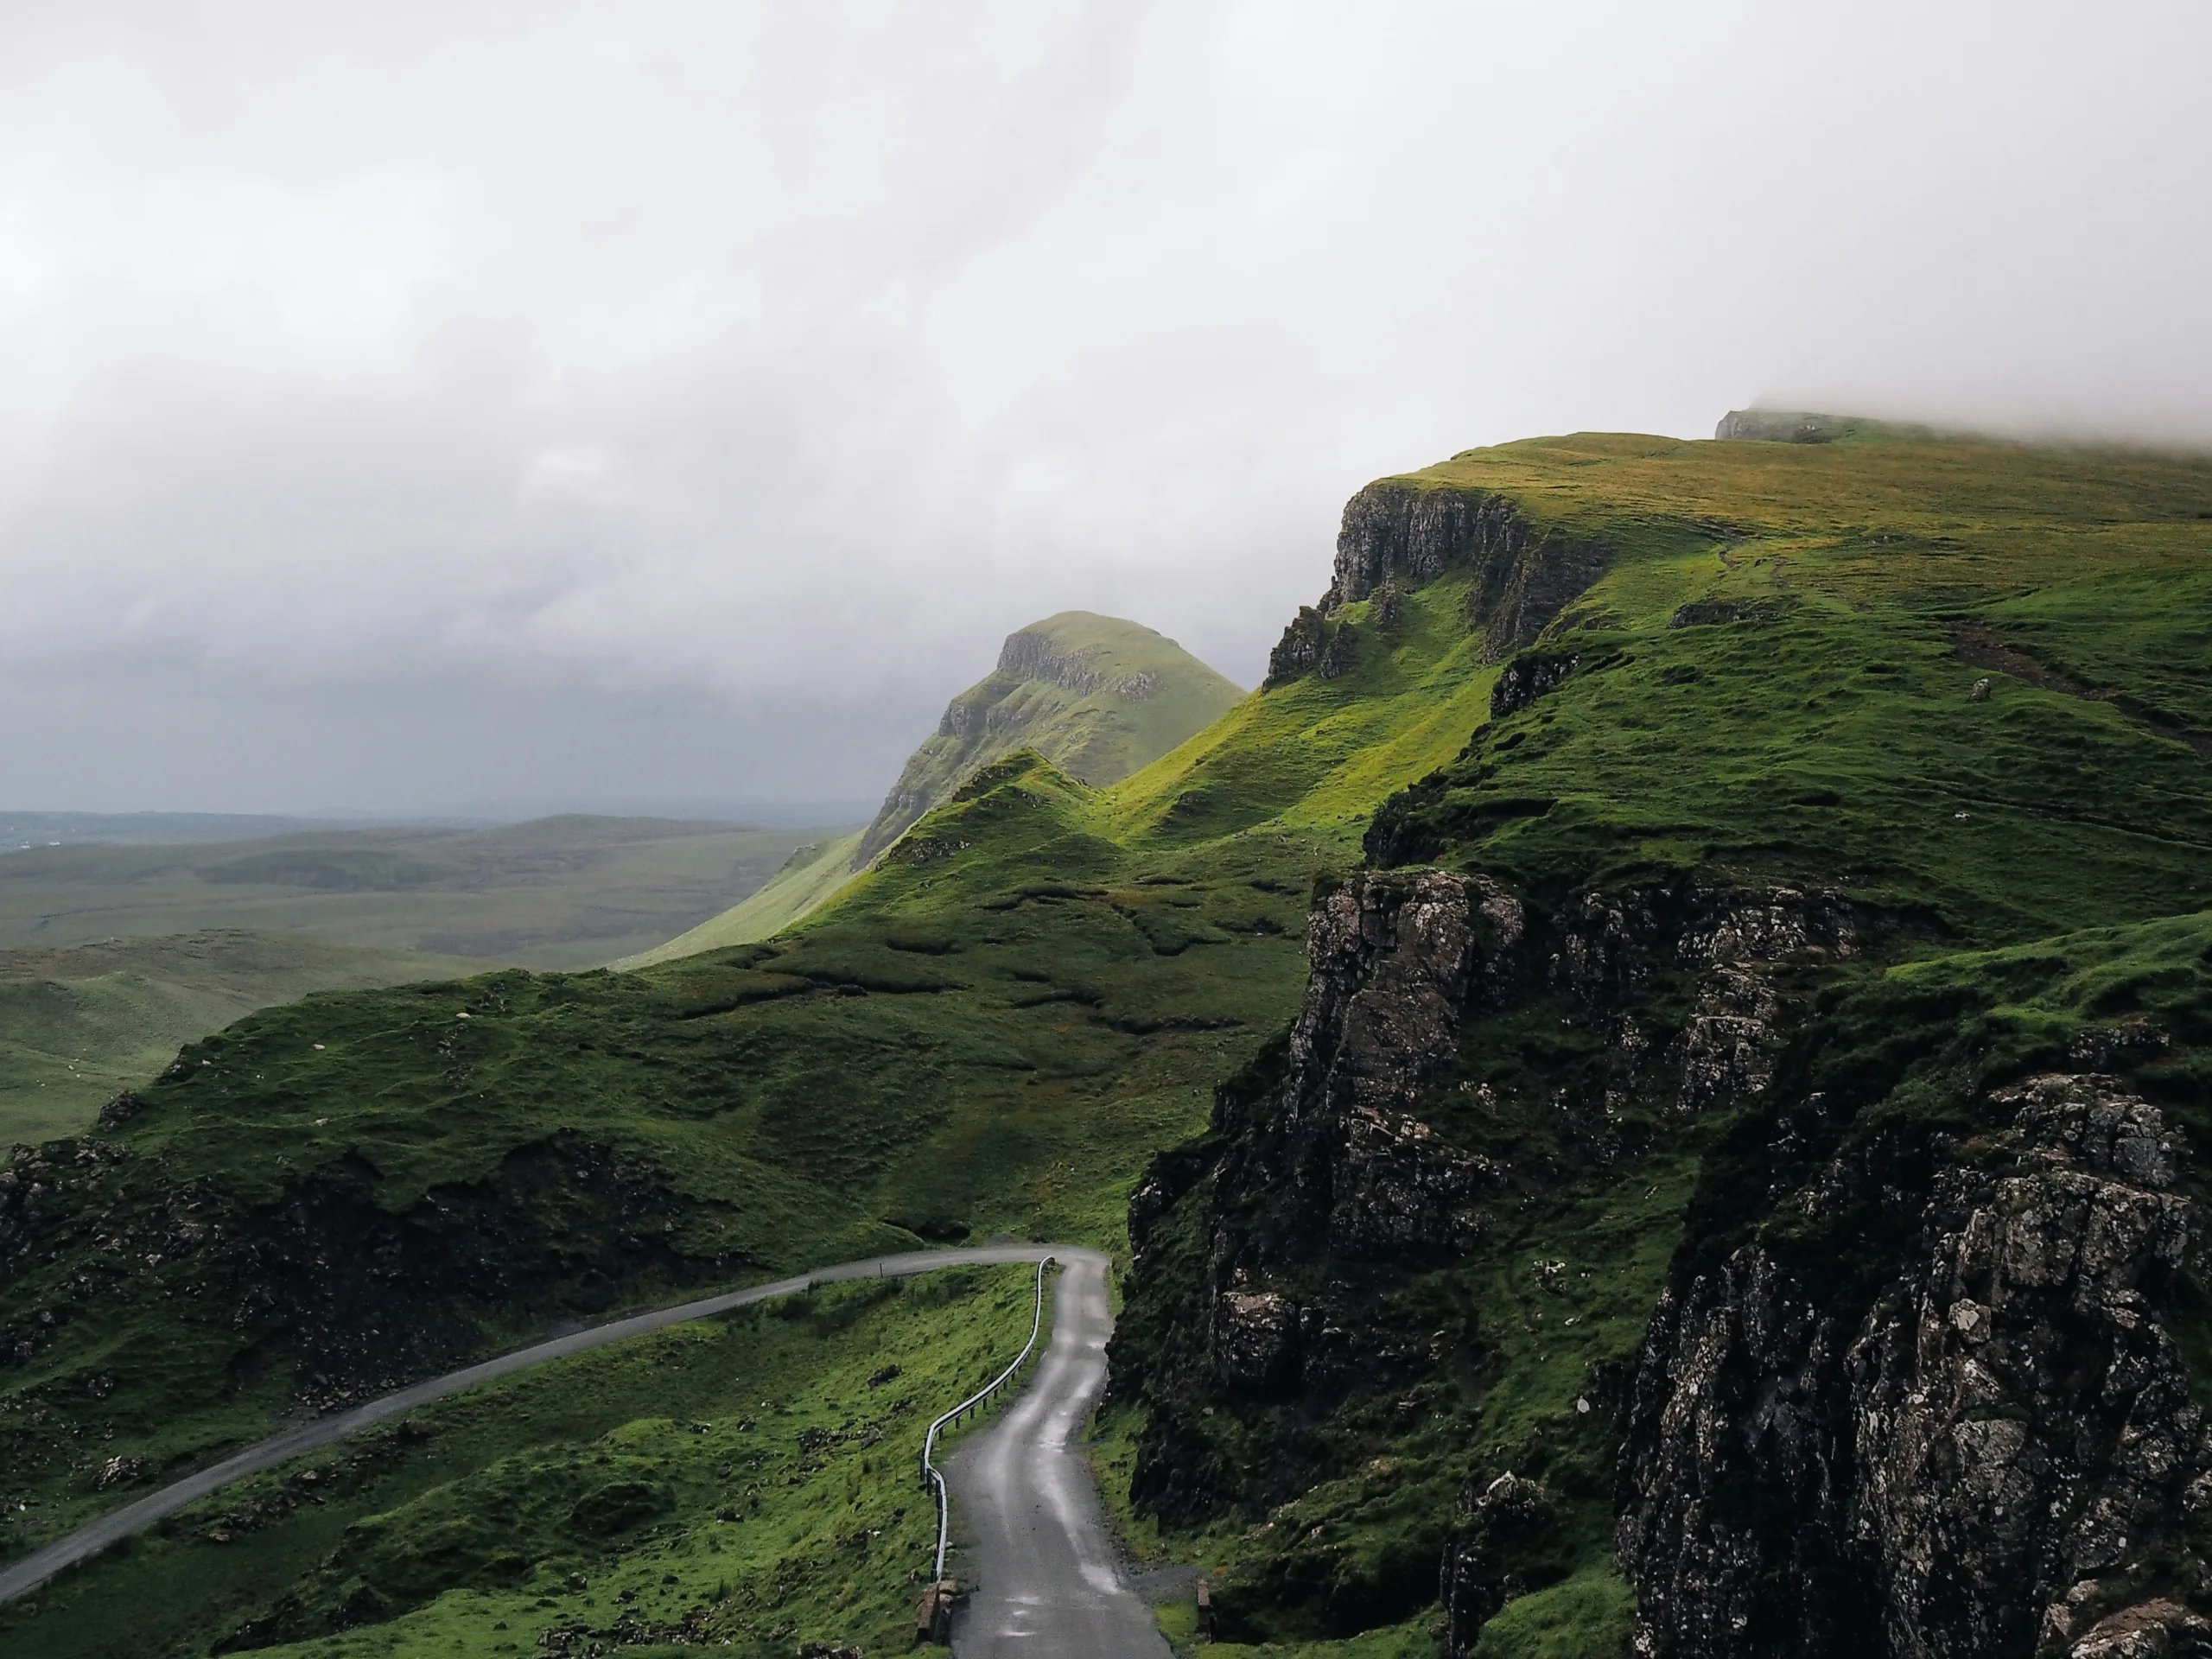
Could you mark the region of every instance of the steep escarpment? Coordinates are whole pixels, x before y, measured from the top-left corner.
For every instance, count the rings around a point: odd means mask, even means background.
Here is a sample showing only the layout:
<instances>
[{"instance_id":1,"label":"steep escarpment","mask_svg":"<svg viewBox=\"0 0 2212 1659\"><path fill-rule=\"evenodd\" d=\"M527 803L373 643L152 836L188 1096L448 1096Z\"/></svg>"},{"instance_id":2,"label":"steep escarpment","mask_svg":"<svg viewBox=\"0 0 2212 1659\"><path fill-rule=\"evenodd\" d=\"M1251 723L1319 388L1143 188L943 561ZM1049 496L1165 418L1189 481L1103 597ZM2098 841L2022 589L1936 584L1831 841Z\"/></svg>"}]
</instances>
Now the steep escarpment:
<instances>
[{"instance_id":1,"label":"steep escarpment","mask_svg":"<svg viewBox=\"0 0 2212 1659\"><path fill-rule=\"evenodd\" d=\"M2193 1420L2212 1347L2194 1243L2212 1128L2212 773L2202 766L2212 467L2172 460L1936 442L1713 443L1586 433L1460 454L1412 482L1477 506L1435 510L1389 488L1313 639L1332 667L1276 683L1137 774L1097 790L1030 752L976 770L838 902L772 939L622 973L520 976L321 999L264 1013L201 1048L84 1147L40 1156L0 1279L0 1549L24 1549L114 1499L122 1469L180 1470L367 1373L335 1338L410 1325L392 1376L574 1307L652 1297L683 1275L1008 1230L1137 1246L1116 1354L1109 1466L1128 1437L1137 1503L1207 1563L1224 1630L1294 1639L1433 1627L1455 1655L1796 1652L1807 1605L1875 1652L2004 1650L2024 1629L2088 1653L2180 1649L2199 1605ZM73 1606L163 1573L162 1617L213 1640L261 1607L344 1585L307 1505L242 1549L182 1536L93 1569ZM868 1481L823 1497L839 1536L810 1571L823 1599L876 1575L912 1489ZM1540 548L1606 549L1605 568L1520 644L1490 639L1516 561ZM479 1651L565 1646L597 1629L547 1605L573 1570L535 1541ZM683 1461L771 1394L752 1389L650 1430ZM564 1467L595 1459L557 1424L486 1408ZM0 1645L60 1654L59 1615L0 1612ZM360 1640L423 1648L443 1594ZM782 1566L729 1590L774 1631ZM1129 676L1045 650L1018 665L1111 683ZM188 1237L220 1185L223 1247ZM882 1360L830 1396L844 1424ZM284 1538L296 1565L237 1592Z\"/></svg>"},{"instance_id":2,"label":"steep escarpment","mask_svg":"<svg viewBox=\"0 0 2212 1659\"><path fill-rule=\"evenodd\" d=\"M2199 1276L2212 979L2203 963L2212 794L2194 739L2088 685L2152 683L2117 618L2146 582L2191 612L2212 535L2177 526L2206 470L2115 472L1847 422L1826 442L1690 445L1586 436L1479 453L1362 493L1347 512L1334 587L1287 632L1272 680L1363 683L1404 597L1461 582L1488 658L1487 713L1455 758L1389 800L1367 826L1368 871L1321 887L1309 919L1306 1000L1284 1038L1218 1090L1209 1134L1160 1158L1132 1199L1133 1271L1115 1384L1138 1438L1132 1496L1171 1524L1249 1522L1214 1592L1229 1629L1280 1638L1349 1634L1439 1605L1446 1653L2139 1653L2196 1651L2212 1611L2202 1535L2211 1352ZM2038 644L2066 639L2070 682L1956 644L2005 627L2033 592ZM2039 503L2037 531L2004 533L2003 491ZM2107 541L2081 508L2090 494L2125 531Z\"/></svg>"},{"instance_id":3,"label":"steep escarpment","mask_svg":"<svg viewBox=\"0 0 2212 1659\"><path fill-rule=\"evenodd\" d=\"M1437 871L1357 876L1316 906L1306 1006L1284 1041L1220 1092L1210 1135L1158 1160L1132 1201L1133 1295L1116 1346L1117 1390L1144 1414L1133 1496L1185 1524L1228 1510L1269 1518L1216 1589L1227 1626L1252 1634L1346 1634L1441 1601L1447 1652L1472 1652L1491 1619L1615 1562L1635 1597L1637 1652L1683 1656L2188 1653L2212 1641L2212 1422L2208 1422L2201 1138L2212 1130L2212 918L2202 917L1866 978L1862 958L1896 951L1912 925L1799 891L1592 893L1545 913L1488 878ZM1671 1224L1650 1205L1699 1146L1703 1174Z\"/></svg>"},{"instance_id":4,"label":"steep escarpment","mask_svg":"<svg viewBox=\"0 0 2212 1659\"><path fill-rule=\"evenodd\" d=\"M1371 601L1378 624L1387 632L1402 594L1456 571L1469 576L1465 620L1483 637L1484 658L1492 661L1529 642L1603 572L1611 555L1603 542L1535 524L1516 499L1502 493L1440 486L1429 480L1399 479L1370 484L1347 503L1338 536L1332 585L1318 607L1302 607L1271 656L1268 683L1276 686L1310 672L1332 679L1349 671L1356 658L1353 639L1337 619L1344 607Z\"/></svg>"},{"instance_id":5,"label":"steep escarpment","mask_svg":"<svg viewBox=\"0 0 2212 1659\"><path fill-rule=\"evenodd\" d=\"M1678 1180L1674 1149L1716 1109L1765 1090L1788 1015L1827 966L1853 959L1879 918L1861 918L1833 895L1669 887L1579 894L1555 910L1539 907L1490 878L1433 871L1357 875L1317 904L1307 932L1312 972L1303 1010L1281 1045L1220 1091L1211 1135L1160 1160L1137 1191L1130 1213L1137 1287L1116 1348L1116 1387L1147 1414L1132 1489L1140 1502L1189 1522L1225 1507L1263 1514L1329 1482L1361 1482L1376 1461L1426 1462L1433 1509L1422 1521L1336 1554L1294 1545L1222 1586L1224 1615L1255 1630L1344 1632L1413 1611L1443 1590L1463 1641L1513 1592L1567 1579L1610 1521L1602 1426L1589 1402L1622 1387L1656 1263L1625 1234L1593 1246L1571 1211ZM1513 1370L1556 1362L1573 1376L1579 1405L1529 1417L1503 1399ZM1496 1512L1507 1491L1520 1517L1521 1546L1507 1548ZM1453 1486L1468 1489L1459 1531L1481 1540L1455 1542ZM1548 1312L1561 1340L1555 1354L1541 1333ZM1466 1473L1466 1446L1486 1447Z\"/></svg>"},{"instance_id":6,"label":"steep escarpment","mask_svg":"<svg viewBox=\"0 0 2212 1659\"><path fill-rule=\"evenodd\" d=\"M2127 1654L2201 1651L2212 1640L2206 1526L2212 1446L2189 1349L2202 1352L2202 1171L2173 1086L2194 1070L2162 1024L2137 1019L2085 1033L2040 1058L2065 1066L1989 1086L1956 1078L1915 1113L1885 1111L1808 1084L1843 1069L1817 1045L1788 1102L1742 1126L1734 1158L1764 1151L1768 1194L1750 1210L1710 1204L1659 1304L1625 1415L1618 1546L1638 1591L1645 1649L1656 1653Z\"/></svg>"},{"instance_id":7,"label":"steep escarpment","mask_svg":"<svg viewBox=\"0 0 2212 1659\"><path fill-rule=\"evenodd\" d=\"M1020 748L1032 748L1082 782L1099 785L1116 781L1211 723L1242 695L1237 687L1160 635L1134 623L1069 611L1009 634L992 674L950 701L935 733L912 754L851 857L850 868L862 869L976 770Z\"/></svg>"}]
</instances>

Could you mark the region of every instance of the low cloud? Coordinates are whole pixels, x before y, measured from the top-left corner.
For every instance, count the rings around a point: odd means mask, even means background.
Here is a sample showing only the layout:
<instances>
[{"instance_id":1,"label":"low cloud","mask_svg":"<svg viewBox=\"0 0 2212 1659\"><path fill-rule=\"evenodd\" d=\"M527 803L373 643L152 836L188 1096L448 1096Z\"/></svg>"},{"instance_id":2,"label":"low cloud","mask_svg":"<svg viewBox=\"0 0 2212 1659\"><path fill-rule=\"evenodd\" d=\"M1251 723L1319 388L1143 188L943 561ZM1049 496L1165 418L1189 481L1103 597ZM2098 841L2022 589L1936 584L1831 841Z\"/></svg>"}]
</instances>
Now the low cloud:
<instances>
[{"instance_id":1,"label":"low cloud","mask_svg":"<svg viewBox=\"0 0 2212 1659\"><path fill-rule=\"evenodd\" d=\"M2212 366L2201 8L1881 5L1820 16L1746 8L1036 4L963 10L726 4L16 8L0 36L0 569L1 772L23 806L421 807L496 772L505 797L868 795L1012 626L1071 605L1137 616L1250 683L1287 611L1325 585L1336 507L1360 482L1482 442L1591 426L1698 435L1755 394L1974 424L2206 442Z\"/></svg>"}]
</instances>

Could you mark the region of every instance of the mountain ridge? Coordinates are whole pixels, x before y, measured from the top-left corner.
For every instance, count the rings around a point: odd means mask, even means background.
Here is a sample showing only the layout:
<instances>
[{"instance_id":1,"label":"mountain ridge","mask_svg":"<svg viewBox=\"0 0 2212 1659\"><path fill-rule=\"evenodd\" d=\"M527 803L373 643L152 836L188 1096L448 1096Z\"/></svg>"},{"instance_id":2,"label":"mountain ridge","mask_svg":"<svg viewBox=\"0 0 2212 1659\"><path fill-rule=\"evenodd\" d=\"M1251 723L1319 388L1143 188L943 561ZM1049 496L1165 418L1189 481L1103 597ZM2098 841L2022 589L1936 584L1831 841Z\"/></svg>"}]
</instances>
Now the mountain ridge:
<instances>
[{"instance_id":1,"label":"mountain ridge","mask_svg":"<svg viewBox=\"0 0 2212 1659\"><path fill-rule=\"evenodd\" d=\"M1007 636L991 675L950 700L936 731L910 758L850 861L855 871L864 868L972 772L1017 748L1032 748L1083 782L1114 783L1204 728L1243 695L1238 687L1164 637L1138 624L1082 611L1066 611L1029 625Z\"/></svg>"},{"instance_id":2,"label":"mountain ridge","mask_svg":"<svg viewBox=\"0 0 2212 1659\"><path fill-rule=\"evenodd\" d=\"M1100 788L1018 748L976 769L830 905L779 937L620 973L518 975L309 1000L203 1042L101 1135L31 1154L0 1195L0 1385L16 1550L103 1502L89 1448L174 1468L283 1411L483 1351L534 1323L840 1249L1020 1231L1102 1244L1128 1268L1101 1453L1108 1500L1148 1551L1206 1567L1220 1635L1342 1654L1929 1654L2185 1649L2211 1611L2198 1490L2212 1341L2196 1255L2212 1128L2212 784L2183 735L2212 730L2212 463L1970 442L1750 442L1584 433L1475 449L1392 480L1347 521L1339 554L1365 560L1376 501L1403 503L1400 550L1318 604L1322 649L1147 766ZM486 1541L408 1554L373 1519L454 1472L434 1433L354 1494L266 1524L254 1554L182 1531L0 1616L11 1651L67 1654L90 1597L149 1609L139 1651L179 1651L195 1632L331 1631L359 1609L358 1643L566 1647L627 1548L678 1581L685 1642L888 1643L839 1598L890 1497L855 1484L803 1535L714 1521L745 1479L671 1516L648 1547L558 1534L579 1495L558 1483L506 1561L513 1479L489 1459L438 1491L439 1537ZM633 1484L705 1478L686 1432L641 1420L614 1442ZM857 1355L831 1398L862 1441L892 1421ZM547 1469L589 1466L594 1443L522 1425ZM1541 618L1500 595L1554 593L1596 547L1605 563ZM2091 1261L2085 1279L2036 1279L2044 1258ZM800 1457L770 1411L746 1431Z\"/></svg>"}]
</instances>

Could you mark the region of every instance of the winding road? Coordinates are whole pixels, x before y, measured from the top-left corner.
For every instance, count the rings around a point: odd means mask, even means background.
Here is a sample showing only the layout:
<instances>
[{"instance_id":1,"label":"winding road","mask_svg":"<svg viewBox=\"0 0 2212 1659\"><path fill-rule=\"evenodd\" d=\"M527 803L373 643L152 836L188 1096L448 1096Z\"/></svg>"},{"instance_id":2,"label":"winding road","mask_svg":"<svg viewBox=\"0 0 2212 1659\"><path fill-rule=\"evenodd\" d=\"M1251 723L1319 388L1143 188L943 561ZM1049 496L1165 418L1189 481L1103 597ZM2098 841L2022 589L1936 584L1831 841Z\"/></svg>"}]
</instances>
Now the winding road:
<instances>
[{"instance_id":1,"label":"winding road","mask_svg":"<svg viewBox=\"0 0 2212 1659\"><path fill-rule=\"evenodd\" d=\"M0 1571L0 1605L25 1595L59 1573L225 1486L453 1393L543 1363L830 1282L880 1277L903 1277L956 1266L1059 1260L1065 1267L1055 1289L1052 1341L1030 1385L997 1422L970 1439L946 1466L971 1542L956 1571L977 1586L956 1626L955 1652L984 1656L1017 1651L1164 1659L1168 1652L1147 1609L1119 1572L1079 1434L1105 1380L1104 1345L1112 1325L1106 1288L1107 1258L1081 1247L1023 1244L933 1250L868 1258L612 1321L513 1351L282 1433L114 1510Z\"/></svg>"},{"instance_id":2,"label":"winding road","mask_svg":"<svg viewBox=\"0 0 2212 1659\"><path fill-rule=\"evenodd\" d=\"M944 1465L962 1521L964 1542L950 1571L974 1589L954 1618L953 1647L961 1659L995 1659L1007 1655L1081 1655L1086 1659L1169 1659L1170 1652L1148 1608L1126 1581L1108 1532L1081 1433L1106 1380L1105 1347L1112 1325L1104 1258L1089 1250L1055 1249L1065 1268L1055 1287L1052 1343L1028 1387L995 1424L969 1439Z\"/></svg>"}]
</instances>

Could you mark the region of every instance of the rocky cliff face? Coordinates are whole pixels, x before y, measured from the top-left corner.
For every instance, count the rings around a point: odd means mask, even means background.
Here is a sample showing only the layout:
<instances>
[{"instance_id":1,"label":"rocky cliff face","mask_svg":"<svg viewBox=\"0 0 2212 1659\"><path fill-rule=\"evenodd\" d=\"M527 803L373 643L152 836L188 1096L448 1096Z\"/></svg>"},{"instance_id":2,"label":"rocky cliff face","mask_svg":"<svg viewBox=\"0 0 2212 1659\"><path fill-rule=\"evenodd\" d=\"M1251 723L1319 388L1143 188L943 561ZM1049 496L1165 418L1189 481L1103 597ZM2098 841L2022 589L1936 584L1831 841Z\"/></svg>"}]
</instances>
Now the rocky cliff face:
<instances>
[{"instance_id":1,"label":"rocky cliff face","mask_svg":"<svg viewBox=\"0 0 2212 1659\"><path fill-rule=\"evenodd\" d=\"M1301 1014L1282 1044L1220 1092L1211 1135L1158 1161L1131 1205L1136 1269L1116 1357L1116 1387L1150 1410L1134 1484L1140 1503L1185 1520L1230 1505L1257 1512L1370 1456L1389 1437L1374 1403L1403 1420L1447 1377L1476 1376L1491 1348L1478 1320L1446 1320L1408 1288L1520 1230L1532 1206L1618 1180L1665 1126L1767 1087L1796 973L1857 949L1856 922L1841 905L1817 894L1665 887L1583 894L1547 911L1479 874L1363 873L1318 900L1309 926L1310 982ZM1537 1484L1501 1485L1487 1468L1461 1504L1459 1530L1413 1580L1361 1586L1351 1602L1366 1608L1435 1595L1440 1567L1461 1649L1522 1571L1498 1541L1541 1508ZM1433 1517L1440 1541L1453 1526L1448 1496Z\"/></svg>"},{"instance_id":2,"label":"rocky cliff face","mask_svg":"<svg viewBox=\"0 0 2212 1659\"><path fill-rule=\"evenodd\" d=\"M1397 596L1460 569L1472 575L1466 620L1484 635L1485 660L1496 661L1533 641L1567 604L1602 575L1611 555L1604 546L1537 528L1510 498L1484 492L1420 486L1407 480L1384 480L1364 487L1347 502L1338 541L1332 586L1318 607L1303 607L1271 657L1268 683L1274 686L1313 671L1332 678L1354 666L1353 641L1335 616L1344 605L1376 600L1378 626L1394 626Z\"/></svg>"},{"instance_id":3,"label":"rocky cliff face","mask_svg":"<svg viewBox=\"0 0 2212 1659\"><path fill-rule=\"evenodd\" d=\"M1707 1121L1726 1125L1638 1351L1589 1372L1567 1416L1516 1447L1465 1444L1465 1480L1430 1514L1433 1580L1291 1538L1259 1579L1217 1586L1226 1629L1272 1633L1255 1602L1306 1603L1306 1628L1348 1630L1441 1599L1446 1653L1464 1656L1502 1606L1571 1571L1576 1534L1603 1527L1637 1600L1637 1653L1704 1659L1756 1655L2141 1655L2212 1652L2212 1435L2184 1355L2203 1339L2202 1228L2187 1137L2119 1063L2161 1052L2158 1030L2123 1025L2075 1042L2074 1066L1990 1084L1948 1060L1898 1097L1895 1055L1931 1041L1924 1030L1874 1021L1874 1058L1840 1058L1817 997L1858 955L1893 949L1895 922L1816 893L1675 885L1583 893L1547 908L1479 874L1368 871L1318 898L1310 925L1311 981L1297 1023L1258 1065L1220 1090L1210 1135L1157 1160L1132 1202L1133 1275L1114 1387L1147 1411L1133 1490L1167 1517L1274 1514L1321 1482L1361 1480L1440 1400L1502 1387L1501 1306L1478 1288L1501 1266L1543 1292L1571 1289L1580 1263L1544 1257L1541 1220L1578 1202L1632 1203L1648 1160Z\"/></svg>"},{"instance_id":4,"label":"rocky cliff face","mask_svg":"<svg viewBox=\"0 0 2212 1659\"><path fill-rule=\"evenodd\" d=\"M1878 1138L1836 1154L1775 1204L1772 1226L1813 1226L1884 1206L1916 1216L1878 1282L1809 1270L1802 1254L1755 1238L1671 1286L1654 1321L1630 1407L1622 1473L1618 1551L1640 1593L1639 1651L1656 1654L2140 1655L2208 1651L2212 1628L2186 1604L2207 1582L2196 1521L2212 1497L2212 1447L2171 1321L2202 1250L2199 1207L2176 1189L2189 1150L2160 1110L2109 1075L2047 1074L1987 1094L1980 1143L1930 1146L1923 1185L1908 1150Z\"/></svg>"}]
</instances>

